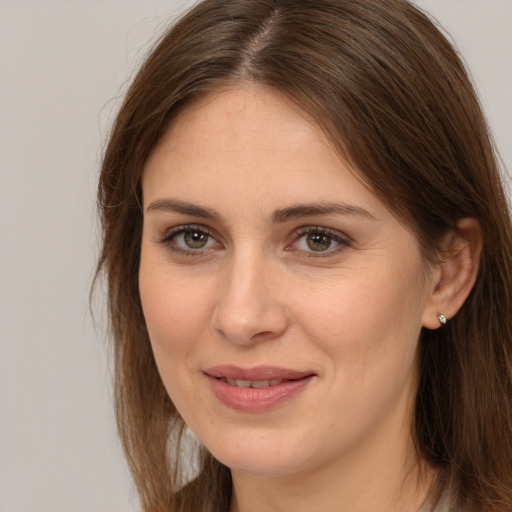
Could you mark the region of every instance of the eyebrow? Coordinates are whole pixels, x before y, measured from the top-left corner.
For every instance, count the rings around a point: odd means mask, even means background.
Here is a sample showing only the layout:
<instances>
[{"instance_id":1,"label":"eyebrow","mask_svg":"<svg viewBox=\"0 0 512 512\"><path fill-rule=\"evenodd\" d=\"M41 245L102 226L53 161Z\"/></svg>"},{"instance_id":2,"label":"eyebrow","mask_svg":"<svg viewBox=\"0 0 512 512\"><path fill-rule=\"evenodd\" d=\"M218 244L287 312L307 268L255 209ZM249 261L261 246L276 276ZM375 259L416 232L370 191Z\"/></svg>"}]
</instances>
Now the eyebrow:
<instances>
[{"instance_id":1,"label":"eyebrow","mask_svg":"<svg viewBox=\"0 0 512 512\"><path fill-rule=\"evenodd\" d=\"M375 220L374 216L366 210L360 207L346 203L313 203L311 204L299 204L280 209L274 211L272 218L273 222L277 224L283 223L292 220L315 216L336 215L344 215L357 216L371 220ZM213 220L220 223L224 222L222 216L213 209L185 201L168 198L156 200L148 205L146 212L159 211L170 212Z\"/></svg>"},{"instance_id":2,"label":"eyebrow","mask_svg":"<svg viewBox=\"0 0 512 512\"><path fill-rule=\"evenodd\" d=\"M178 213L184 215L188 215L216 221L217 222L222 223L223 219L215 210L184 201L173 199L166 199L168 198L156 200L148 205L146 212L159 211Z\"/></svg>"},{"instance_id":3,"label":"eyebrow","mask_svg":"<svg viewBox=\"0 0 512 512\"><path fill-rule=\"evenodd\" d=\"M302 218L315 216L330 215L334 214L339 215L347 215L363 217L364 219L375 220L375 217L362 208L354 205L343 203L316 203L314 204L299 204L277 210L273 213L273 221L276 223L281 223Z\"/></svg>"}]
</instances>

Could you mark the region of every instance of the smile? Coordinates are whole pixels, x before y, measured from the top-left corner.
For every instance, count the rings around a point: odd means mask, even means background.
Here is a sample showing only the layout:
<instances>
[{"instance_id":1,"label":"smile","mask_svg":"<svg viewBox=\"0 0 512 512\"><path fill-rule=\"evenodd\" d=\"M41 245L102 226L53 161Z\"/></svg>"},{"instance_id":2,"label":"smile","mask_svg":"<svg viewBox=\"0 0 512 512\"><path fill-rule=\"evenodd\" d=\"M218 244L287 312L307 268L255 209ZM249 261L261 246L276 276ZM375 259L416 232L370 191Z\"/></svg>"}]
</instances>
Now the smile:
<instances>
[{"instance_id":1,"label":"smile","mask_svg":"<svg viewBox=\"0 0 512 512\"><path fill-rule=\"evenodd\" d=\"M209 382L214 395L222 404L232 409L245 412L263 412L275 408L304 391L317 375L312 373L267 366L245 369L233 366L217 366L204 372Z\"/></svg>"},{"instance_id":2,"label":"smile","mask_svg":"<svg viewBox=\"0 0 512 512\"><path fill-rule=\"evenodd\" d=\"M223 378L223 380L232 386L235 386L239 388L264 388L280 384L285 381L282 379L260 380L251 381L251 380L234 379L228 378Z\"/></svg>"}]
</instances>

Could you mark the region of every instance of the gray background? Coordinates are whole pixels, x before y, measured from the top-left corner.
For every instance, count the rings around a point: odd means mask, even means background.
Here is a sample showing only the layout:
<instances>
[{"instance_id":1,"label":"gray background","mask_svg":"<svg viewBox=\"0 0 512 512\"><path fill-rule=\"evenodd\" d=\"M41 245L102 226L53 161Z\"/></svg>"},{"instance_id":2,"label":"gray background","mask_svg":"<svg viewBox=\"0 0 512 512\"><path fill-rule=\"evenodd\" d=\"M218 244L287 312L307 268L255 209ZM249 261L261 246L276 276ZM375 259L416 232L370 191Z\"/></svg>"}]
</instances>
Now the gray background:
<instances>
[{"instance_id":1,"label":"gray background","mask_svg":"<svg viewBox=\"0 0 512 512\"><path fill-rule=\"evenodd\" d=\"M111 404L104 314L97 298L98 326L94 326L88 310L88 292L97 252L95 209L95 191L102 146L123 90L156 33L191 2L184 0L0 0L0 475L0 512L131 512L139 509L115 433ZM417 2L437 17L452 35L469 64L506 165L511 170L512 65L512 0L423 0Z\"/></svg>"}]
</instances>

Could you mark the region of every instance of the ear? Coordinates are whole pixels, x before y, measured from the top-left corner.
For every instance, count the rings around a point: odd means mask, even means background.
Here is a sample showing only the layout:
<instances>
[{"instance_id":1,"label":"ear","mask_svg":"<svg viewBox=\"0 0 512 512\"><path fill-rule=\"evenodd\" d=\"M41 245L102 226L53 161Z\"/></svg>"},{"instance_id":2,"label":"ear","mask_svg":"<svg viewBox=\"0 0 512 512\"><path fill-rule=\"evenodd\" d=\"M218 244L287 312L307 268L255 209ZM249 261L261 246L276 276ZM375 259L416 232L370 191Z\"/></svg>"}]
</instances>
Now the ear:
<instances>
[{"instance_id":1,"label":"ear","mask_svg":"<svg viewBox=\"0 0 512 512\"><path fill-rule=\"evenodd\" d=\"M477 277L483 241L481 225L475 218L463 218L457 222L457 229L451 229L443 237L440 249L440 262L433 268L431 293L423 314L422 325L429 329L435 329L441 326L438 316L442 314L447 320L455 316L467 298L475 282Z\"/></svg>"}]
</instances>

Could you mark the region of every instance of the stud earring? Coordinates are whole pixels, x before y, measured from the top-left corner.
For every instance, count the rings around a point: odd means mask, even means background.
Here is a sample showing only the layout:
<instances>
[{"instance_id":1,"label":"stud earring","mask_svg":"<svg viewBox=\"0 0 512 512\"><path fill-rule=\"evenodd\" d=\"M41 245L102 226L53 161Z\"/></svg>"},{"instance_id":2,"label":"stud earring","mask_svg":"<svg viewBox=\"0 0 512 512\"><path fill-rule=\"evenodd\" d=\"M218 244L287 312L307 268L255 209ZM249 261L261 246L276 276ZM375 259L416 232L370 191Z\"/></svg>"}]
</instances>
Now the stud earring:
<instances>
[{"instance_id":1,"label":"stud earring","mask_svg":"<svg viewBox=\"0 0 512 512\"><path fill-rule=\"evenodd\" d=\"M441 325L446 325L447 321L446 317L442 314L438 314L438 319Z\"/></svg>"}]
</instances>

